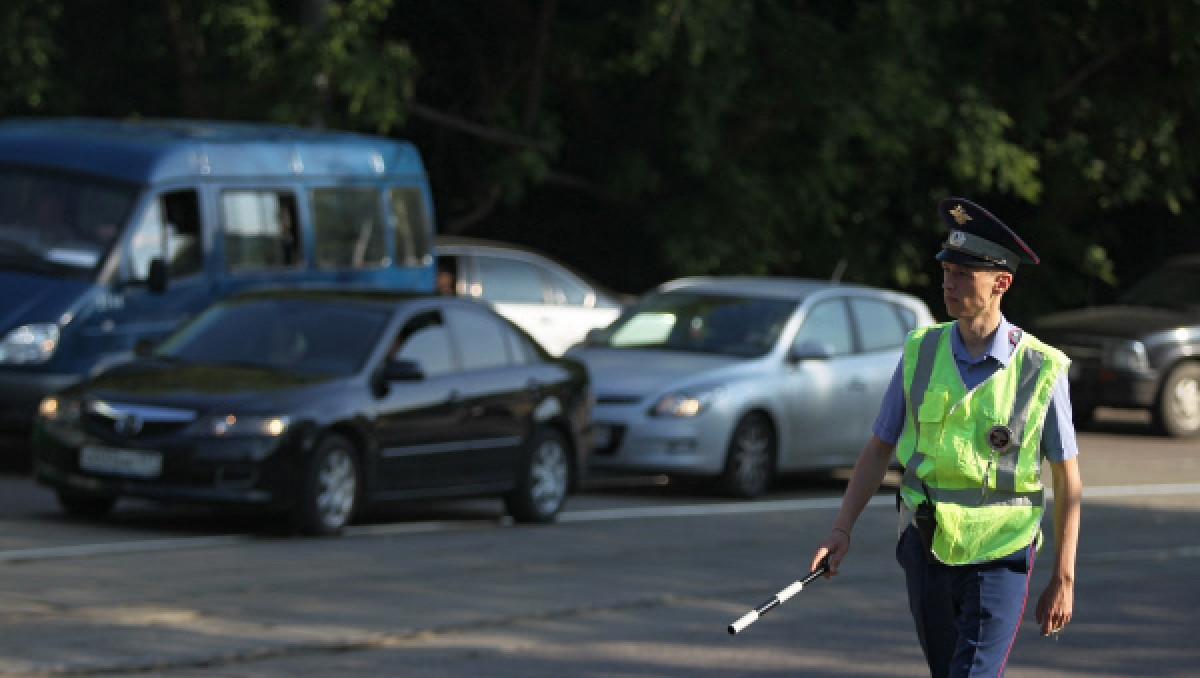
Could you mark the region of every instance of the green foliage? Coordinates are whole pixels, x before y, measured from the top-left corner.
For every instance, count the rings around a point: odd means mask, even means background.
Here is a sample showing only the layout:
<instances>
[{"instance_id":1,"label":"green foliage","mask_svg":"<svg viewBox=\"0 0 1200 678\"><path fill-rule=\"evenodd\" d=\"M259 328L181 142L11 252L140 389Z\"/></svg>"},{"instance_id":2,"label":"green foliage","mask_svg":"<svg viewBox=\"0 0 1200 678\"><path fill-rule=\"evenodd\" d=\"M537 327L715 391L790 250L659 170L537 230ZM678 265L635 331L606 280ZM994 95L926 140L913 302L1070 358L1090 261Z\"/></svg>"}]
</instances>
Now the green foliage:
<instances>
[{"instance_id":1,"label":"green foliage","mask_svg":"<svg viewBox=\"0 0 1200 678\"><path fill-rule=\"evenodd\" d=\"M22 109L32 111L42 110L52 89L54 76L52 65L60 52L53 33L53 26L61 14L61 2L53 0L8 0L0 6L0 68L6 75L6 84L0 91L0 110Z\"/></svg>"},{"instance_id":2,"label":"green foliage","mask_svg":"<svg viewBox=\"0 0 1200 678\"><path fill-rule=\"evenodd\" d=\"M420 144L432 174L442 229L521 241L555 254L617 288L634 292L673 276L697 273L762 273L828 277L916 290L940 306L933 256L944 234L933 204L949 194L975 199L1009 222L1041 255L1045 265L1021 273L1016 315L1103 300L1170 253L1200 249L1194 185L1199 166L1200 2L1021 0L882 0L878 2L762 0L612 0L601 3L530 0L399 2L391 0L162 0L158 2L11 0L0 6L0 56L10 83L0 94L0 113L210 117L291 122L406 136Z\"/></svg>"}]
</instances>

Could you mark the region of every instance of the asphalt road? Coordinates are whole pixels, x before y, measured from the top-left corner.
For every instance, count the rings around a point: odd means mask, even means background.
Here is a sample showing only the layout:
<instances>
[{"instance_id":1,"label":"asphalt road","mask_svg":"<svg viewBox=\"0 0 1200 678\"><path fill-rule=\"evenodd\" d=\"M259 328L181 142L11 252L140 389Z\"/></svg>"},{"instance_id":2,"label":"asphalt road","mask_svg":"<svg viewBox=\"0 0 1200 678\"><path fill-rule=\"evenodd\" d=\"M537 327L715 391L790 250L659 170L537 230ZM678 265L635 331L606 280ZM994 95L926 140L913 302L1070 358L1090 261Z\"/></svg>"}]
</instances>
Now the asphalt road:
<instances>
[{"instance_id":1,"label":"asphalt road","mask_svg":"<svg viewBox=\"0 0 1200 678\"><path fill-rule=\"evenodd\" d=\"M502 519L499 501L483 500L394 507L336 539L299 539L275 534L269 523L251 518L122 503L112 520L88 524L61 517L49 492L11 473L0 477L0 676L327 677L539 677L926 676L905 606L902 577L892 555L896 526L890 497L883 495L863 514L841 577L817 581L736 637L725 632L728 624L799 576L836 511L844 474L792 479L762 502L729 502L647 478L607 478L573 499L558 524L541 527L514 526ZM1080 437L1086 491L1075 620L1056 641L1038 637L1029 607L1007 675L1014 678L1096 676L1200 676L1200 587L1193 572L1200 556L1200 441L1174 441L1149 435L1138 424L1112 423ZM1032 597L1042 590L1047 566L1036 568Z\"/></svg>"}]
</instances>

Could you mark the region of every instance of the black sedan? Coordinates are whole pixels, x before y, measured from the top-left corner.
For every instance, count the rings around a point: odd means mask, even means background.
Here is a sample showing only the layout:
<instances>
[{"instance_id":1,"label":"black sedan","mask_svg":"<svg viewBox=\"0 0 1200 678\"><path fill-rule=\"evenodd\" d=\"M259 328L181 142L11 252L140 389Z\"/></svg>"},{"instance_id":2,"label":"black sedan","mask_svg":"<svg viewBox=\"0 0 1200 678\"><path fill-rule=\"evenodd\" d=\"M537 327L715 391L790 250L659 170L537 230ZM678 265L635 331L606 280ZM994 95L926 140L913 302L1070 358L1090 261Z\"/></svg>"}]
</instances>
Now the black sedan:
<instances>
[{"instance_id":1,"label":"black sedan","mask_svg":"<svg viewBox=\"0 0 1200 678\"><path fill-rule=\"evenodd\" d=\"M305 534L338 534L366 504L388 500L454 496L501 496L517 522L551 522L589 465L591 385L584 367L571 360L551 357L525 334L478 302L447 297L341 290L276 290L247 293L209 308L151 351L42 401L33 433L35 476L55 490L64 509L75 515L104 516L121 496L256 507L285 514Z\"/></svg>"}]
</instances>

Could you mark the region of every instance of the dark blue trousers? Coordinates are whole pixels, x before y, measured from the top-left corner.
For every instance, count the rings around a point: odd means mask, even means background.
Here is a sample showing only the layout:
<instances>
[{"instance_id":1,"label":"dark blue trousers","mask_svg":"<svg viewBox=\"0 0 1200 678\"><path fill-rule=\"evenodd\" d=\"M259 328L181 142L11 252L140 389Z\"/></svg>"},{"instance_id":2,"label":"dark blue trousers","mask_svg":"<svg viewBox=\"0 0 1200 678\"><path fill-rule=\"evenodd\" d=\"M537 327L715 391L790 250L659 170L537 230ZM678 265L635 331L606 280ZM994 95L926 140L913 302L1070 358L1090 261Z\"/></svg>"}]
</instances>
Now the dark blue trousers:
<instances>
[{"instance_id":1,"label":"dark blue trousers","mask_svg":"<svg viewBox=\"0 0 1200 678\"><path fill-rule=\"evenodd\" d=\"M1035 551L1031 546L998 560L976 565L951 566L927 561L919 533L910 525L903 532L897 546L897 558L906 574L909 603L919 639L933 678L999 678L1003 676L1008 657L1024 612Z\"/></svg>"}]
</instances>

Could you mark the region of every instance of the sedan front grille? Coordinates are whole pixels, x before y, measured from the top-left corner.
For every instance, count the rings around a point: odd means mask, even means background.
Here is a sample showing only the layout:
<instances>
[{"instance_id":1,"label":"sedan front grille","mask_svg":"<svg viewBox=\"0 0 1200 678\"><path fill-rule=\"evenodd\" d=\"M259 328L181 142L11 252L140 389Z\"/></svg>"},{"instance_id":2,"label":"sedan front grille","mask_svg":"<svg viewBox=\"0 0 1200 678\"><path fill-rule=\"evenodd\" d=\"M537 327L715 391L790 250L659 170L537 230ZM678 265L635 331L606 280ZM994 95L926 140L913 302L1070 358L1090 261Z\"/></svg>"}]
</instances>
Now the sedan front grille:
<instances>
[{"instance_id":1,"label":"sedan front grille","mask_svg":"<svg viewBox=\"0 0 1200 678\"><path fill-rule=\"evenodd\" d=\"M185 409L109 402L96 399L85 404L83 416L85 422L96 429L114 433L124 438L132 438L142 436L153 436L178 430L189 424L197 418L197 412Z\"/></svg>"}]
</instances>

